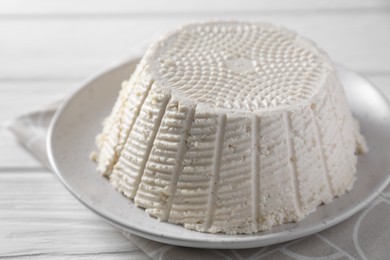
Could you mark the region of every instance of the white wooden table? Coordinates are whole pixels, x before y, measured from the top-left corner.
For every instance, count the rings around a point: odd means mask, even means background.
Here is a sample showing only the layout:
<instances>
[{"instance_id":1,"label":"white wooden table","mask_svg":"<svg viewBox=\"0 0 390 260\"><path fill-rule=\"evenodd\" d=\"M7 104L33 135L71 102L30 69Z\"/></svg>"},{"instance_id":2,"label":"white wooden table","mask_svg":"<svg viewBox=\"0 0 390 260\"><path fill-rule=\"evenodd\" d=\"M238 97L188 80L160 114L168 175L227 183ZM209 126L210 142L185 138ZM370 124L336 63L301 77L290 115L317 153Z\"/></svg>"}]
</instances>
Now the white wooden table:
<instances>
[{"instance_id":1,"label":"white wooden table","mask_svg":"<svg viewBox=\"0 0 390 260\"><path fill-rule=\"evenodd\" d=\"M190 21L219 18L230 19L263 20L287 26L314 40L335 60L363 74L379 87L390 98L390 0L298 1L267 1L200 0L191 2L175 0L160 1L156 0L129 1L119 0L98 1L88 0L81 1L37 0L0 0L0 123L69 91L81 80L117 60L122 60L131 53L133 49L146 44L160 33ZM8 132L0 127L0 258L27 259L147 259L145 255L114 229L78 203L52 175L18 145Z\"/></svg>"}]
</instances>

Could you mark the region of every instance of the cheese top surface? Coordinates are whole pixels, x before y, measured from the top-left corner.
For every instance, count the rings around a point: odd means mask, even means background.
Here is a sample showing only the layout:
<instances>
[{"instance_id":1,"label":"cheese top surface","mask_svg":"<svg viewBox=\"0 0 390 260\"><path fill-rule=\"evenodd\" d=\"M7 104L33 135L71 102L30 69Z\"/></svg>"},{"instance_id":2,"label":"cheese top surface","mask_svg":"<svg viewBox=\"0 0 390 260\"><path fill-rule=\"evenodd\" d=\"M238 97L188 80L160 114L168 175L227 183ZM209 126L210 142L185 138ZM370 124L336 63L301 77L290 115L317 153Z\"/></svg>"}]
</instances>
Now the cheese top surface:
<instances>
[{"instance_id":1,"label":"cheese top surface","mask_svg":"<svg viewBox=\"0 0 390 260\"><path fill-rule=\"evenodd\" d=\"M194 103L210 107L248 111L267 110L298 105L310 99L318 92L329 69L328 57L311 42L284 28L262 23L215 22L211 23L188 25L166 37L163 41L159 41L150 55L150 63L156 77L163 85L169 87L173 96L177 95Z\"/></svg>"}]
</instances>

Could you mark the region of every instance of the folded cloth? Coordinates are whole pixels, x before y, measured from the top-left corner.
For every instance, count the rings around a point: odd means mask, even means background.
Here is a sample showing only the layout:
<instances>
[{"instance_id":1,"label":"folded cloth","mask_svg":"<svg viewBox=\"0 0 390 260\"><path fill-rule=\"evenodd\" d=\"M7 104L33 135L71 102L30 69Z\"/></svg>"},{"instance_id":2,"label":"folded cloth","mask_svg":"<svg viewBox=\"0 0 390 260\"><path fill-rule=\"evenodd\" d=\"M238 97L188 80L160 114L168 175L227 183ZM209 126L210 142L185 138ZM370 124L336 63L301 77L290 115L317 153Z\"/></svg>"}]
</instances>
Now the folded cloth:
<instances>
[{"instance_id":1,"label":"folded cloth","mask_svg":"<svg viewBox=\"0 0 390 260\"><path fill-rule=\"evenodd\" d=\"M130 242L136 245L147 255L153 259L200 259L204 260L213 259L307 259L389 259L390 251L390 185L377 198L361 211L345 221L333 227L319 233L303 238L281 244L260 248L236 250L218 250L189 248L169 245L149 240L126 232L120 231ZM56 109L61 105L61 101L57 101L8 122L7 126L15 135L21 144L43 164L50 169L50 165L47 154L46 143L47 131Z\"/></svg>"}]
</instances>

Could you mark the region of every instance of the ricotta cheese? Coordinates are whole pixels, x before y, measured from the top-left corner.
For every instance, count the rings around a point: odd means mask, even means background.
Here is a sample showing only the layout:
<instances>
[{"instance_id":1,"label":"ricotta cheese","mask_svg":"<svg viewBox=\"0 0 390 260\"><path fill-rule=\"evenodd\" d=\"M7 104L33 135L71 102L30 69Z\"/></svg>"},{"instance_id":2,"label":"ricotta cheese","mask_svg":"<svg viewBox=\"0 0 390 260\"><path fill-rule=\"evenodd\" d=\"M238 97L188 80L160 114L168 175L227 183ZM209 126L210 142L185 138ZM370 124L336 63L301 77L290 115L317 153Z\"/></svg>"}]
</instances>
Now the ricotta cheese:
<instances>
[{"instance_id":1,"label":"ricotta cheese","mask_svg":"<svg viewBox=\"0 0 390 260\"><path fill-rule=\"evenodd\" d=\"M355 152L365 150L364 138L360 135L357 122L353 119L344 93L329 57L313 43L284 28L264 23L230 22L211 22L187 25L155 42L147 51L131 78L125 82L110 116L105 120L102 133L97 138L97 170L108 178L114 187L153 217L202 232L220 232L230 234L259 232L280 224L301 220L323 203L327 203L351 189L355 178L357 158Z\"/></svg>"}]
</instances>

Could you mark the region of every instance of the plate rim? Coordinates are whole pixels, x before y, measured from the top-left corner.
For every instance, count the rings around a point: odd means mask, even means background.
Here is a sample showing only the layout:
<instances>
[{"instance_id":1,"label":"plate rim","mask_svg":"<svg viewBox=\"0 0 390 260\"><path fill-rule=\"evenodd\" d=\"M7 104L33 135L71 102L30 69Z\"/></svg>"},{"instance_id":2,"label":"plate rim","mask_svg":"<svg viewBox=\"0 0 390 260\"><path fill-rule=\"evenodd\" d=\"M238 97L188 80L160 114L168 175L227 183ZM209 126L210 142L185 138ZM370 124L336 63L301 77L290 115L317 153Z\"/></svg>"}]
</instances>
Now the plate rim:
<instances>
[{"instance_id":1,"label":"plate rim","mask_svg":"<svg viewBox=\"0 0 390 260\"><path fill-rule=\"evenodd\" d=\"M127 66L140 60L139 55L135 55L121 62L116 62L106 68L99 71L80 83L76 89L67 97L57 110L50 123L48 130L46 142L47 154L49 161L54 173L61 182L72 195L87 208L96 214L105 221L124 231L155 241L173 245L197 248L220 249L240 249L267 246L300 238L316 233L331 227L347 219L361 210L376 198L390 183L390 173L387 174L386 180L376 186L375 191L353 207L347 210L343 210L335 216L322 219L322 225L314 224L307 227L300 227L266 235L266 239L260 235L256 237L250 236L237 236L231 235L231 238L222 237L218 240L213 239L209 240L193 238L192 239L180 237L178 235L153 233L145 230L141 227L127 225L113 215L106 212L102 212L86 201L73 189L71 184L67 182L57 165L52 145L53 143L53 135L56 125L64 111L74 98L81 92L100 78L124 66ZM390 105L389 101L378 88L363 76L341 64L335 64L338 73L352 73L360 79L370 85L382 98L390 110Z\"/></svg>"}]
</instances>

